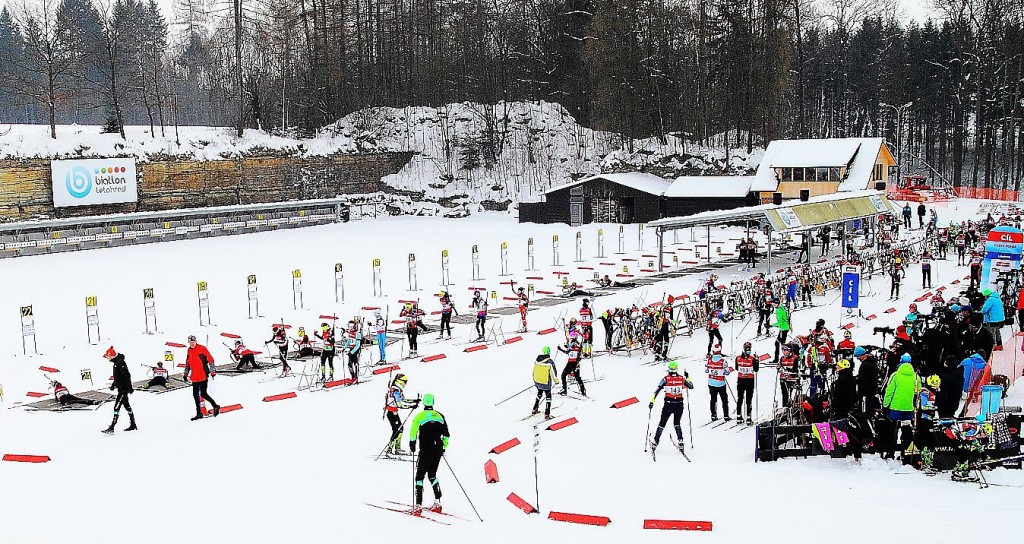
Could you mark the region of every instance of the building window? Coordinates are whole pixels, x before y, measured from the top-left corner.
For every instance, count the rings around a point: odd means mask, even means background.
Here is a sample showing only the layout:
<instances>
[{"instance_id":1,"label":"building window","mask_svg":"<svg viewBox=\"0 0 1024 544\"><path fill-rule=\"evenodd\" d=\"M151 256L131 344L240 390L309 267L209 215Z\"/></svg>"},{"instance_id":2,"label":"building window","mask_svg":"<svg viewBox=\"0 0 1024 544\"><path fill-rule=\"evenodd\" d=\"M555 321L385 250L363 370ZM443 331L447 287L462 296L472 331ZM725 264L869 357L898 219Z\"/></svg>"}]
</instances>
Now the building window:
<instances>
[{"instance_id":1,"label":"building window","mask_svg":"<svg viewBox=\"0 0 1024 544\"><path fill-rule=\"evenodd\" d=\"M883 178L883 165L875 163L872 176L872 181L881 181Z\"/></svg>"},{"instance_id":2,"label":"building window","mask_svg":"<svg viewBox=\"0 0 1024 544\"><path fill-rule=\"evenodd\" d=\"M829 168L817 168L817 181L825 182L826 181L831 181L829 178Z\"/></svg>"},{"instance_id":3,"label":"building window","mask_svg":"<svg viewBox=\"0 0 1024 544\"><path fill-rule=\"evenodd\" d=\"M838 182L842 181L841 170L837 167L830 167L829 170L829 181Z\"/></svg>"},{"instance_id":4,"label":"building window","mask_svg":"<svg viewBox=\"0 0 1024 544\"><path fill-rule=\"evenodd\" d=\"M792 181L796 182L800 182L804 181L804 168L794 168L793 170Z\"/></svg>"},{"instance_id":5,"label":"building window","mask_svg":"<svg viewBox=\"0 0 1024 544\"><path fill-rule=\"evenodd\" d=\"M782 182L792 181L792 168L781 168L777 170Z\"/></svg>"}]
</instances>

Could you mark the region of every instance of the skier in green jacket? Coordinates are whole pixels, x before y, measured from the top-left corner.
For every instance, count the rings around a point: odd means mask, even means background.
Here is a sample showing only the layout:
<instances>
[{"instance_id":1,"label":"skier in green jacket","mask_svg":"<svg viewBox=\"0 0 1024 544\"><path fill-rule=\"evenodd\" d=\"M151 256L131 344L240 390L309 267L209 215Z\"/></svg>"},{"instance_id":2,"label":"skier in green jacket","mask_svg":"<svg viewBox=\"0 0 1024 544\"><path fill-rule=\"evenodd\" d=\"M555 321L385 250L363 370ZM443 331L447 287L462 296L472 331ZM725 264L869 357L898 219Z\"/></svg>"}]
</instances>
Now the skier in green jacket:
<instances>
[{"instance_id":1,"label":"skier in green jacket","mask_svg":"<svg viewBox=\"0 0 1024 544\"><path fill-rule=\"evenodd\" d=\"M441 459L448 446L450 435L446 421L443 415L434 409L434 394L428 393L422 399L424 410L414 418L409 431L409 447L411 452L416 453L418 440L422 445L418 456L415 477L415 508L420 509L422 504L424 475L429 477L436 502L429 509L438 513L441 509L441 490L436 474Z\"/></svg>"},{"instance_id":2,"label":"skier in green jacket","mask_svg":"<svg viewBox=\"0 0 1024 544\"><path fill-rule=\"evenodd\" d=\"M789 311L784 304L777 304L775 312L775 316L776 322L771 325L779 329L775 348L774 364L779 364L780 347L787 342L788 334L791 328Z\"/></svg>"}]
</instances>

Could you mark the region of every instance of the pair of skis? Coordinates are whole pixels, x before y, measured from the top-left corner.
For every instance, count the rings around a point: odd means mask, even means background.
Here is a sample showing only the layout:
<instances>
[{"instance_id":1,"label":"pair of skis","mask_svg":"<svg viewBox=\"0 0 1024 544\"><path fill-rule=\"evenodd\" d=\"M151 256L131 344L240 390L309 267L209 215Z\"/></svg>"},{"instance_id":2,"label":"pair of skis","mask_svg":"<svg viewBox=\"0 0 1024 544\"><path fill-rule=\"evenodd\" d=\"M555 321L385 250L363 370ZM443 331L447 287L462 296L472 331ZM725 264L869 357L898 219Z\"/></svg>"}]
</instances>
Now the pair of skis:
<instances>
[{"instance_id":1,"label":"pair of skis","mask_svg":"<svg viewBox=\"0 0 1024 544\"><path fill-rule=\"evenodd\" d=\"M451 520L472 521L472 520L444 512L440 509L423 508L395 501L386 500L383 504L365 503L369 506L383 510L390 511L407 515L428 521L444 525L452 525Z\"/></svg>"}]
</instances>

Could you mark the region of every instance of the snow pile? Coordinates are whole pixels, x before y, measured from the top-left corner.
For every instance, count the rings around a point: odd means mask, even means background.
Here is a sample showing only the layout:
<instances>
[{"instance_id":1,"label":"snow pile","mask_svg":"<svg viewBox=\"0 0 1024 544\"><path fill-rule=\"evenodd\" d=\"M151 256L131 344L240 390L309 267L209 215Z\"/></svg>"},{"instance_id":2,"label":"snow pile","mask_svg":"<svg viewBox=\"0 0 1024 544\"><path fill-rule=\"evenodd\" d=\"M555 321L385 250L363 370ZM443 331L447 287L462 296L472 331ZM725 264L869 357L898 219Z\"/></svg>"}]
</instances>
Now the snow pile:
<instances>
[{"instance_id":1,"label":"snow pile","mask_svg":"<svg viewBox=\"0 0 1024 544\"><path fill-rule=\"evenodd\" d=\"M241 139L237 137L233 128L225 127L191 126L155 128L155 136L151 135L149 126L125 126L126 141L116 133L103 134L99 125L60 125L56 126L57 138L51 139L48 125L9 125L0 130L0 159L54 159L104 157L134 157L141 161L163 160L170 157L199 160L216 160L251 155L322 155L334 153L354 153L359 151L352 142L343 138L316 138L311 140L277 136L255 129L247 129Z\"/></svg>"},{"instance_id":2,"label":"snow pile","mask_svg":"<svg viewBox=\"0 0 1024 544\"><path fill-rule=\"evenodd\" d=\"M668 178L681 174L732 173L752 173L764 151L758 147L750 155L743 150L699 146L678 135L627 141L618 134L584 128L558 103L542 102L502 102L492 105L465 102L438 107L370 108L346 116L324 130L323 141L339 137L353 141L358 149L384 151L411 151L418 153L402 171L384 179L389 185L405 190L423 191L428 198L466 194L470 203L537 201L545 190L590 175L605 172L627 172L641 170Z\"/></svg>"}]
</instances>

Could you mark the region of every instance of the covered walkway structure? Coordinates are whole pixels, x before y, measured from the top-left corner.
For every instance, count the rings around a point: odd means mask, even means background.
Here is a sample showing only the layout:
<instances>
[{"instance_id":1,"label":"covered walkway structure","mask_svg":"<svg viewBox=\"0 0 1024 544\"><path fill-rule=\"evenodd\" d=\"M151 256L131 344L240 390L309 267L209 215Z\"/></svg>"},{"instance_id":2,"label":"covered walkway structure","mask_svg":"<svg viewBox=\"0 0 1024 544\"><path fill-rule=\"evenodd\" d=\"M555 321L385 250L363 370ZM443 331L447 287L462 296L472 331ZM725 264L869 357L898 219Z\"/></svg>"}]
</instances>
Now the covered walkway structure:
<instances>
[{"instance_id":1,"label":"covered walkway structure","mask_svg":"<svg viewBox=\"0 0 1024 544\"><path fill-rule=\"evenodd\" d=\"M688 228L706 227L709 241L711 226L724 224L747 225L748 231L752 223L758 225L758 230L767 227L767 267L771 271L772 247L772 234L806 233L827 225L833 225L861 219L870 221L872 233L876 229L875 220L879 214L893 214L896 210L881 191L864 190L816 197L803 201L789 201L779 205L769 204L737 208L732 210L711 211L683 217L665 218L648 223L646 227L656 229L658 242L658 270L664 270L665 234L670 231ZM811 236L805 236L805 243L809 244ZM710 250L707 257L710 263L711 257ZM845 237L841 242L845 248Z\"/></svg>"}]
</instances>

